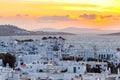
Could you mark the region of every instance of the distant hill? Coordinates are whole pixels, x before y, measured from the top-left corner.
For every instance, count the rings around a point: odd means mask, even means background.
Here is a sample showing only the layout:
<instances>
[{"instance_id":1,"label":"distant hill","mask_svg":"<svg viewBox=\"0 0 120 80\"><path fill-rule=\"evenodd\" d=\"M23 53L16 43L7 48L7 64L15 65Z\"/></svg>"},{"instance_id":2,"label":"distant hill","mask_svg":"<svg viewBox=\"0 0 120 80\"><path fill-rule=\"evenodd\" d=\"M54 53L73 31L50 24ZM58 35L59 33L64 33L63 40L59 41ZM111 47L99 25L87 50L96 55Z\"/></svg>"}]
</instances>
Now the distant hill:
<instances>
[{"instance_id":1,"label":"distant hill","mask_svg":"<svg viewBox=\"0 0 120 80\"><path fill-rule=\"evenodd\" d=\"M94 33L95 31L99 31L95 29L85 28L79 28L71 27L67 27L69 28L60 29L48 28L44 28L37 30L40 31L44 31L57 32L69 32L67 33L71 32L75 34L84 33Z\"/></svg>"},{"instance_id":2,"label":"distant hill","mask_svg":"<svg viewBox=\"0 0 120 80\"><path fill-rule=\"evenodd\" d=\"M29 31L16 27L18 26L10 25L0 25L0 36L9 36L22 35L74 35L72 33L62 32L51 32L37 31Z\"/></svg>"},{"instance_id":3,"label":"distant hill","mask_svg":"<svg viewBox=\"0 0 120 80\"><path fill-rule=\"evenodd\" d=\"M42 28L38 30L35 31L42 31L53 32L58 32L59 30L58 29L50 28Z\"/></svg>"},{"instance_id":4,"label":"distant hill","mask_svg":"<svg viewBox=\"0 0 120 80\"><path fill-rule=\"evenodd\" d=\"M117 32L117 33L105 34L103 35L109 35L120 36L120 32Z\"/></svg>"},{"instance_id":5,"label":"distant hill","mask_svg":"<svg viewBox=\"0 0 120 80\"><path fill-rule=\"evenodd\" d=\"M72 32L78 34L93 34L99 32L99 30L90 28L80 28L68 27L69 28L61 29L61 31L66 32Z\"/></svg>"},{"instance_id":6,"label":"distant hill","mask_svg":"<svg viewBox=\"0 0 120 80\"><path fill-rule=\"evenodd\" d=\"M71 27L67 27L69 28L60 29L48 28L44 28L37 30L40 31L38 30L43 31L57 32L64 32L71 33L71 32L75 34L88 34L86 35L92 34L96 34L94 35L99 34L108 34L118 32L120 31L114 30L101 30L90 28L79 28Z\"/></svg>"}]
</instances>

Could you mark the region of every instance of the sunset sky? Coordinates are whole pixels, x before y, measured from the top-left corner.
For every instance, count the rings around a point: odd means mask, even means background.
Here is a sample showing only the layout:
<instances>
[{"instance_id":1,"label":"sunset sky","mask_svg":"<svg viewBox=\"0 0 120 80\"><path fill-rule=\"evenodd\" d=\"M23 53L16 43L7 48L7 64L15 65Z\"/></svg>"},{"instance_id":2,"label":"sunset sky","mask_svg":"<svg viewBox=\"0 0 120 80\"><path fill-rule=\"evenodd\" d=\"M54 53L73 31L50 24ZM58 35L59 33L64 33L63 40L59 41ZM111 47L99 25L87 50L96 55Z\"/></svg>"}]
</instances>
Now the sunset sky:
<instances>
[{"instance_id":1,"label":"sunset sky","mask_svg":"<svg viewBox=\"0 0 120 80\"><path fill-rule=\"evenodd\" d=\"M25 29L30 30L34 30L42 28L55 28L59 29L68 27L85 28L94 28L102 30L120 30L120 0L0 0L0 24L12 24Z\"/></svg>"}]
</instances>

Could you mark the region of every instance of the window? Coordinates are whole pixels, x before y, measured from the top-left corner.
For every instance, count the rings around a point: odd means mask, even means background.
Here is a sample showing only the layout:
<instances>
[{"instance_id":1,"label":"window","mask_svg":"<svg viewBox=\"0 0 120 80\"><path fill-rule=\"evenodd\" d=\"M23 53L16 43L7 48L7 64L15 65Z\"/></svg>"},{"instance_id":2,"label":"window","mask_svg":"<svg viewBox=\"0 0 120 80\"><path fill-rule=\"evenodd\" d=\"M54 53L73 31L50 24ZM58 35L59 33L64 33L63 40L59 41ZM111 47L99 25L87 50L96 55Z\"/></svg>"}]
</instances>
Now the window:
<instances>
[{"instance_id":1,"label":"window","mask_svg":"<svg viewBox=\"0 0 120 80\"><path fill-rule=\"evenodd\" d=\"M100 59L100 54L99 57Z\"/></svg>"},{"instance_id":2,"label":"window","mask_svg":"<svg viewBox=\"0 0 120 80\"><path fill-rule=\"evenodd\" d=\"M105 55L104 53L104 57L105 59Z\"/></svg>"},{"instance_id":3,"label":"window","mask_svg":"<svg viewBox=\"0 0 120 80\"><path fill-rule=\"evenodd\" d=\"M111 56L113 57L113 53Z\"/></svg>"},{"instance_id":4,"label":"window","mask_svg":"<svg viewBox=\"0 0 120 80\"><path fill-rule=\"evenodd\" d=\"M101 55L101 58L103 58L103 55Z\"/></svg>"},{"instance_id":5,"label":"window","mask_svg":"<svg viewBox=\"0 0 120 80\"><path fill-rule=\"evenodd\" d=\"M80 67L77 68L80 69Z\"/></svg>"}]
</instances>

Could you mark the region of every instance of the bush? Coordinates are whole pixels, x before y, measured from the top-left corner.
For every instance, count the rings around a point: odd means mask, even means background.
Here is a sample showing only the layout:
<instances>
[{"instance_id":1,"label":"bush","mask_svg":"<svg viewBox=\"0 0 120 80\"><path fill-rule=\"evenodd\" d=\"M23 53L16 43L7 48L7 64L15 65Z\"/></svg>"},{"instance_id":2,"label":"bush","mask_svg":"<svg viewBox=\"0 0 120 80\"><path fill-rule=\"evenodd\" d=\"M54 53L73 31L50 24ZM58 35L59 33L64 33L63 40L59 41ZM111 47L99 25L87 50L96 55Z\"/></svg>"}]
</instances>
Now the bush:
<instances>
[{"instance_id":1,"label":"bush","mask_svg":"<svg viewBox=\"0 0 120 80\"><path fill-rule=\"evenodd\" d=\"M93 58L88 58L87 61L97 61L97 59Z\"/></svg>"},{"instance_id":2,"label":"bush","mask_svg":"<svg viewBox=\"0 0 120 80\"><path fill-rule=\"evenodd\" d=\"M53 51L58 51L59 49L59 48L56 44L53 48Z\"/></svg>"},{"instance_id":3,"label":"bush","mask_svg":"<svg viewBox=\"0 0 120 80\"><path fill-rule=\"evenodd\" d=\"M66 70L62 70L61 73L64 73L68 71L68 69L64 69Z\"/></svg>"}]
</instances>

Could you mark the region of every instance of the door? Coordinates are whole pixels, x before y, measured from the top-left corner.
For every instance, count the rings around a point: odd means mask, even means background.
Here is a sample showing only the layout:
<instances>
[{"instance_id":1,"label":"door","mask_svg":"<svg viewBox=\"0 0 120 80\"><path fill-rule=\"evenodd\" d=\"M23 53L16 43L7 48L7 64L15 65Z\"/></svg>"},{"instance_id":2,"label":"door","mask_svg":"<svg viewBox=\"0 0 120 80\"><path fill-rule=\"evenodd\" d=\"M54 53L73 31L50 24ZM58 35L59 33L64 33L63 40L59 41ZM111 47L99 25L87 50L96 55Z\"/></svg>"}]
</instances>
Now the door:
<instances>
[{"instance_id":1,"label":"door","mask_svg":"<svg viewBox=\"0 0 120 80\"><path fill-rule=\"evenodd\" d=\"M74 73L76 73L76 67L74 67L73 70Z\"/></svg>"}]
</instances>

